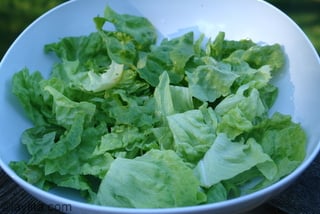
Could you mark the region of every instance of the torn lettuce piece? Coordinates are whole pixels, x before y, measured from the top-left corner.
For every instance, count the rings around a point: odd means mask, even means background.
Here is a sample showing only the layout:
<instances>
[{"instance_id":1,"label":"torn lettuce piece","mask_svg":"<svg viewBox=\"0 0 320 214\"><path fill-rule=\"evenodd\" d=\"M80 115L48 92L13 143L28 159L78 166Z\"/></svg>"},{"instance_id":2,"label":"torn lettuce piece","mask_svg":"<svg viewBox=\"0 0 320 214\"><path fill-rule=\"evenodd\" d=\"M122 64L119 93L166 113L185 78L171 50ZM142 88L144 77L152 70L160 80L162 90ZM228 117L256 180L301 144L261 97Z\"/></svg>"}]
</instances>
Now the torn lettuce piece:
<instances>
[{"instance_id":1,"label":"torn lettuce piece","mask_svg":"<svg viewBox=\"0 0 320 214\"><path fill-rule=\"evenodd\" d=\"M249 132L260 118L265 118L268 110L260 99L260 95L258 90L247 85L242 85L238 90L236 94L232 94L224 99L216 106L215 110L218 116L221 118L218 127L218 132L226 134L232 139L245 132Z\"/></svg>"},{"instance_id":2,"label":"torn lettuce piece","mask_svg":"<svg viewBox=\"0 0 320 214\"><path fill-rule=\"evenodd\" d=\"M82 101L84 102L76 102L71 100L58 91L49 85L44 88L45 92L46 91L52 96L53 100L52 110L54 111L56 120L59 125L64 127L68 129L68 128L72 126L76 117L82 115L85 117L85 122L90 122L93 117L94 113L95 113L96 107L94 104L88 102Z\"/></svg>"},{"instance_id":3,"label":"torn lettuce piece","mask_svg":"<svg viewBox=\"0 0 320 214\"><path fill-rule=\"evenodd\" d=\"M203 156L210 147L214 141L216 136L217 119L213 109L202 106L200 110L193 110L187 111L183 113L174 114L167 117L168 124L173 136L174 142L174 148L177 153L182 159L191 164L195 165Z\"/></svg>"},{"instance_id":4,"label":"torn lettuce piece","mask_svg":"<svg viewBox=\"0 0 320 214\"><path fill-rule=\"evenodd\" d=\"M75 118L72 126L69 131L59 127L34 127L25 131L22 136L22 142L27 148L31 156L27 162L23 161L17 162L11 162L10 165L16 172L20 176L32 184L42 188L47 189L58 186L76 189L81 191L86 196L88 200L92 200L95 194L93 189L95 184L92 179L87 178L94 177L102 179L107 171L113 159L108 153L101 155L94 155L93 151L100 137L105 131L105 126L102 124L95 127L84 127L83 120L85 115L81 114Z\"/></svg>"},{"instance_id":5,"label":"torn lettuce piece","mask_svg":"<svg viewBox=\"0 0 320 214\"><path fill-rule=\"evenodd\" d=\"M172 133L170 130L171 129L167 126L162 126L158 127L152 128L152 132L155 137L157 142L158 142L159 148L162 150L174 150L174 141Z\"/></svg>"},{"instance_id":6,"label":"torn lettuce piece","mask_svg":"<svg viewBox=\"0 0 320 214\"><path fill-rule=\"evenodd\" d=\"M253 138L248 139L245 143L239 142L233 142L224 134L218 134L218 135L214 142L208 151L207 151L202 160L200 160L194 170L197 177L200 180L201 186L208 188L215 184L219 183L220 181L227 180L261 163L272 160L267 154L263 152L261 145L256 142Z\"/></svg>"},{"instance_id":7,"label":"torn lettuce piece","mask_svg":"<svg viewBox=\"0 0 320 214\"><path fill-rule=\"evenodd\" d=\"M217 99L222 96L228 96L231 92L231 87L233 83L238 77L238 75L231 71L229 66L221 63L216 64L218 65L211 64L203 65L198 66L193 72L187 72L187 77L190 90L193 96L202 101L214 102Z\"/></svg>"},{"instance_id":8,"label":"torn lettuce piece","mask_svg":"<svg viewBox=\"0 0 320 214\"><path fill-rule=\"evenodd\" d=\"M26 115L32 122L35 126L47 124L48 122L48 117L53 119L53 116L50 103L46 102L43 98L43 91L40 82L44 80L42 74L38 71L31 74L29 69L25 68L13 75L12 80L12 92L18 99Z\"/></svg>"},{"instance_id":9,"label":"torn lettuce piece","mask_svg":"<svg viewBox=\"0 0 320 214\"><path fill-rule=\"evenodd\" d=\"M120 82L122 75L124 66L116 63L113 60L112 62L109 69L105 71L105 73L98 74L92 71L88 71L80 80L80 89L82 86L85 90L94 92L98 92L107 90L114 87L115 86Z\"/></svg>"},{"instance_id":10,"label":"torn lettuce piece","mask_svg":"<svg viewBox=\"0 0 320 214\"><path fill-rule=\"evenodd\" d=\"M154 91L155 107L155 114L164 122L166 117L172 114L179 113L193 109L194 109L194 106L191 94L187 87L177 86L171 86L169 76L167 72L163 72L159 78L159 83Z\"/></svg>"},{"instance_id":11,"label":"torn lettuce piece","mask_svg":"<svg viewBox=\"0 0 320 214\"><path fill-rule=\"evenodd\" d=\"M185 68L188 61L194 54L193 36L193 32L190 32L178 37L171 40L166 39L162 40L160 46L151 46L151 52L148 52L143 59L143 63L140 61L141 66L138 71L141 77L154 87L158 85L159 81L159 76L165 71L167 72L170 78L170 83L178 84L184 79L185 75Z\"/></svg>"},{"instance_id":12,"label":"torn lettuce piece","mask_svg":"<svg viewBox=\"0 0 320 214\"><path fill-rule=\"evenodd\" d=\"M285 60L285 56L281 46L279 44L267 45L259 45L251 40L247 39L243 39L238 41L228 40L225 39L225 32L219 32L212 44L210 44L209 49L210 55L217 60L222 60L228 57L235 52L242 52L240 59L245 61L253 68L257 69L268 64L271 68L273 74L277 72L284 66Z\"/></svg>"},{"instance_id":13,"label":"torn lettuce piece","mask_svg":"<svg viewBox=\"0 0 320 214\"><path fill-rule=\"evenodd\" d=\"M272 71L270 66L269 65L265 65L260 67L256 69L255 68L251 68L249 64L245 61L241 59L241 57L244 51L242 50L238 50L233 53L227 58L224 59L223 62L228 64L231 66L231 70L239 76L236 80L233 86L232 87L234 91L242 85L249 84L257 89L261 89L267 85L270 81L272 77L271 71Z\"/></svg>"},{"instance_id":14,"label":"torn lettuce piece","mask_svg":"<svg viewBox=\"0 0 320 214\"><path fill-rule=\"evenodd\" d=\"M137 52L133 39L128 35L124 33L120 32L107 32L101 31L100 33L103 40L106 43L108 54L111 60L116 62L120 64L123 64L128 66L133 67L137 59Z\"/></svg>"},{"instance_id":15,"label":"torn lettuce piece","mask_svg":"<svg viewBox=\"0 0 320 214\"><path fill-rule=\"evenodd\" d=\"M55 68L56 73L59 73L59 76L63 76L65 81L68 82L68 85L78 88L78 89L90 92L99 92L108 90L116 86L121 80L124 68L124 65L119 64L113 61L107 69L100 73L97 73L92 70L85 71L83 72L79 72L79 61L63 61L61 64L62 67L59 66Z\"/></svg>"},{"instance_id":16,"label":"torn lettuce piece","mask_svg":"<svg viewBox=\"0 0 320 214\"><path fill-rule=\"evenodd\" d=\"M156 42L157 36L156 29L149 20L143 17L126 14L119 14L110 7L108 5L105 9L103 17L97 17L94 19L98 30L102 30L103 25L104 26L105 22L109 22L113 24L115 28L116 32L120 32L125 33L131 36L134 40L136 46L138 50L144 51L148 51L150 46Z\"/></svg>"},{"instance_id":17,"label":"torn lettuce piece","mask_svg":"<svg viewBox=\"0 0 320 214\"><path fill-rule=\"evenodd\" d=\"M275 161L279 161L283 158L287 158L293 161L302 161L305 156L305 145L307 137L300 124L293 122L290 115L284 115L280 113L276 113L271 117L266 119L260 123L255 126L251 133L261 144L264 149Z\"/></svg>"},{"instance_id":18,"label":"torn lettuce piece","mask_svg":"<svg viewBox=\"0 0 320 214\"><path fill-rule=\"evenodd\" d=\"M98 73L106 68L111 62L110 58L107 53L107 45L103 41L99 33L95 32L88 35L75 37L63 37L59 42L52 43L45 45L44 49L47 54L52 52L62 61L68 61L72 62L77 61L79 62L79 71L93 70Z\"/></svg>"},{"instance_id":19,"label":"torn lettuce piece","mask_svg":"<svg viewBox=\"0 0 320 214\"><path fill-rule=\"evenodd\" d=\"M244 60L249 63L251 67L255 68L259 68L263 66L268 65L270 66L273 73L277 72L284 66L285 58L282 48L279 44L275 44L273 45L265 45L261 46L257 45L250 48L243 53L242 58Z\"/></svg>"},{"instance_id":20,"label":"torn lettuce piece","mask_svg":"<svg viewBox=\"0 0 320 214\"><path fill-rule=\"evenodd\" d=\"M97 194L96 203L101 205L117 207L140 208L158 208L179 207L195 205L206 201L206 197L204 193L200 191L199 181L195 177L192 170L171 150L152 150L142 156L132 159L117 158L111 165L110 169L102 181Z\"/></svg>"},{"instance_id":21,"label":"torn lettuce piece","mask_svg":"<svg viewBox=\"0 0 320 214\"><path fill-rule=\"evenodd\" d=\"M272 160L257 164L258 166L227 181L241 188L241 195L243 195L257 191L271 185L290 173L303 161L305 154L306 135L302 128L299 124L293 122L290 116L276 113L269 118L267 118L252 129L250 136L254 137L261 146L263 150ZM245 184L249 182L249 186Z\"/></svg>"},{"instance_id":22,"label":"torn lettuce piece","mask_svg":"<svg viewBox=\"0 0 320 214\"><path fill-rule=\"evenodd\" d=\"M162 120L165 120L165 117L169 115L174 114L175 112L173 101L171 95L169 74L168 76L167 72L163 72L161 76L159 78L159 83L155 89L154 92L155 104L156 104L155 108L155 112L158 117Z\"/></svg>"},{"instance_id":23,"label":"torn lettuce piece","mask_svg":"<svg viewBox=\"0 0 320 214\"><path fill-rule=\"evenodd\" d=\"M105 135L101 136L101 141L96 147L93 154L97 155L101 155L106 153L110 153L115 158L121 157L126 158L133 158L138 156L143 153L152 149L157 149L158 146L152 133L152 130L148 129L143 129L135 127L129 126L120 125L113 127L110 133L106 133Z\"/></svg>"},{"instance_id":24,"label":"torn lettuce piece","mask_svg":"<svg viewBox=\"0 0 320 214\"><path fill-rule=\"evenodd\" d=\"M292 121L291 116L287 115L283 115L279 113L275 113L271 118L267 118L252 129L251 135L254 136L261 145L263 149L273 160L277 167L277 172L273 179L266 180L255 188L255 191L271 184L277 181L290 173L304 160L306 154L305 145L306 147L307 138L306 134L300 124L296 123Z\"/></svg>"},{"instance_id":25,"label":"torn lettuce piece","mask_svg":"<svg viewBox=\"0 0 320 214\"><path fill-rule=\"evenodd\" d=\"M216 59L217 60L221 60L227 57L235 51L238 50L246 50L250 48L251 47L257 45L252 40L248 39L242 39L237 41L233 40L226 40L225 37L225 32L219 32L216 37L212 43L209 42L207 46L208 51L209 55Z\"/></svg>"},{"instance_id":26,"label":"torn lettuce piece","mask_svg":"<svg viewBox=\"0 0 320 214\"><path fill-rule=\"evenodd\" d=\"M220 182L218 183L213 185L208 189L206 193L207 195L207 203L214 203L227 200L228 198L228 193L226 189L222 183Z\"/></svg>"},{"instance_id":27,"label":"torn lettuce piece","mask_svg":"<svg viewBox=\"0 0 320 214\"><path fill-rule=\"evenodd\" d=\"M145 96L140 96L128 95L126 91L118 89L120 90L113 90L109 97L105 101L105 105L104 112L113 118L115 126L121 124L130 126L141 127L151 127L158 121L155 117L154 108L155 110L155 101L153 97Z\"/></svg>"}]
</instances>

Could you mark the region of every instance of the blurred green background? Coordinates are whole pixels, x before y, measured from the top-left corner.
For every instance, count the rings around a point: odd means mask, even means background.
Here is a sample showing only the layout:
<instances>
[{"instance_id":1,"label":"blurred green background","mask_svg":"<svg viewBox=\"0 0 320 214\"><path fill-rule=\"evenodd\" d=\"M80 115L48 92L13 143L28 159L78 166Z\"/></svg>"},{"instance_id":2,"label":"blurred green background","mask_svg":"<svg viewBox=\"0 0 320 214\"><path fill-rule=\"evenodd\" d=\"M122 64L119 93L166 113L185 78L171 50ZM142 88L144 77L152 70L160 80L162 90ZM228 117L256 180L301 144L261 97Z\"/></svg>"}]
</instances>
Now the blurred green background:
<instances>
[{"instance_id":1,"label":"blurred green background","mask_svg":"<svg viewBox=\"0 0 320 214\"><path fill-rule=\"evenodd\" d=\"M1 59L9 47L18 35L31 23L42 14L53 7L66 1L67 0L0 0L0 59ZM319 54L320 52L320 0L267 0L280 9L288 15L298 24L311 40Z\"/></svg>"}]
</instances>

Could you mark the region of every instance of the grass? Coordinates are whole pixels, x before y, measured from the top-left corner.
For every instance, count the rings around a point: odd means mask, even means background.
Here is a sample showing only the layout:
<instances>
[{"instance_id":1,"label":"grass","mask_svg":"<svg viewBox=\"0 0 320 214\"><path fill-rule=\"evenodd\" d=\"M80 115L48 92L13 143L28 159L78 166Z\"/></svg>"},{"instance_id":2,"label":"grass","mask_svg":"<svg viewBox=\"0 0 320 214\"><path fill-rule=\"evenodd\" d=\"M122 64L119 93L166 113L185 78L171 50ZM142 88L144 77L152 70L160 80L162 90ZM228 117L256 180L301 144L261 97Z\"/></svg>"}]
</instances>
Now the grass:
<instances>
[{"instance_id":1,"label":"grass","mask_svg":"<svg viewBox=\"0 0 320 214\"><path fill-rule=\"evenodd\" d=\"M0 33L1 37L0 42L0 60L4 54L15 39L23 30L37 18L42 14L57 5L65 1L66 0L49 0L51 1L43 0L0 0Z\"/></svg>"},{"instance_id":2,"label":"grass","mask_svg":"<svg viewBox=\"0 0 320 214\"><path fill-rule=\"evenodd\" d=\"M297 0L288 0L284 1L276 0L269 0L270 3L277 7L284 12L299 25L300 28L304 31L307 36L311 41L320 55L320 9L319 11L320 5L320 0L303 0L305 1Z\"/></svg>"},{"instance_id":3,"label":"grass","mask_svg":"<svg viewBox=\"0 0 320 214\"><path fill-rule=\"evenodd\" d=\"M58 4L59 4L67 0L49 0L51 1L43 0L0 0L0 33L1 37L0 42L0 60L4 54L16 37L33 21L42 14ZM309 38L319 53L320 53L320 15L319 11L320 5L320 0L288 0L284 1L276 0L267 0L272 4L279 8L287 14L299 25Z\"/></svg>"}]
</instances>

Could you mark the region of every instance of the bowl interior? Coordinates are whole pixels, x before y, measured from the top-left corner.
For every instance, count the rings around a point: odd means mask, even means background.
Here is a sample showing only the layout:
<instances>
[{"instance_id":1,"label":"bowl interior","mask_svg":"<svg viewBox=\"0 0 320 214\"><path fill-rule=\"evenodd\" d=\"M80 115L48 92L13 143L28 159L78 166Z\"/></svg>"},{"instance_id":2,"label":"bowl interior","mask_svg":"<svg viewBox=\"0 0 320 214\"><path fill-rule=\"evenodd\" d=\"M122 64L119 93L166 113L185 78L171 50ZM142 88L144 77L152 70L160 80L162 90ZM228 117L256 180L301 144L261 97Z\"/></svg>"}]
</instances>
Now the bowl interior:
<instances>
[{"instance_id":1,"label":"bowl interior","mask_svg":"<svg viewBox=\"0 0 320 214\"><path fill-rule=\"evenodd\" d=\"M13 160L21 160L27 158L25 149L20 144L19 139L22 131L31 126L30 122L23 116L23 111L19 106L17 100L11 93L11 79L13 74L26 66L32 71L38 70L47 76L56 58L43 52L43 46L48 43L55 42L65 36L80 36L96 30L92 18L103 13L104 9L107 4L120 13L128 13L147 17L156 27L161 37L173 37L191 30L197 35L204 33L209 37L215 37L220 30L226 32L227 39L237 39L250 38L256 42L271 43L278 43L283 46L287 56L287 62L284 73L273 81L280 89L278 99L271 112L278 111L282 113L292 115L294 121L301 123L307 132L308 136L307 155L305 161L294 173L298 174L309 165L319 150L320 128L320 115L318 111L320 107L320 101L317 97L320 87L318 83L320 79L320 65L319 58L313 46L298 26L283 13L267 3L262 1L242 0L227 0L223 1L215 0L164 0L160 3L144 0L93 0L89 1L83 0L77 0L68 2L43 15L27 28L14 42L2 60L0 66L0 128L1 132L0 139L0 165L11 177L16 178L15 173L6 165ZM66 194L66 190L60 190L54 193L71 199L82 200L72 193ZM28 186L23 181L17 180L21 185Z\"/></svg>"}]
</instances>

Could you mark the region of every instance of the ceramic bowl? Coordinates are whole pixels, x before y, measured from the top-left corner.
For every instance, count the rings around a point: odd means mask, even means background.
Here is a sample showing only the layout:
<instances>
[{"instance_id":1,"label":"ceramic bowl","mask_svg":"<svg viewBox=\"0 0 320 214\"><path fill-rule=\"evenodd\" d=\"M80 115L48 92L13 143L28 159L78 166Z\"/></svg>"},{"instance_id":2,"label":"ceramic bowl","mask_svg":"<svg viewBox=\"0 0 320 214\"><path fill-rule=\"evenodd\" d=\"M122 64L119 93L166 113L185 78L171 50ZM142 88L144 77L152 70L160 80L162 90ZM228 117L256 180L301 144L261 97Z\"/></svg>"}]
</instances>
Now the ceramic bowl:
<instances>
[{"instance_id":1,"label":"ceramic bowl","mask_svg":"<svg viewBox=\"0 0 320 214\"><path fill-rule=\"evenodd\" d=\"M24 30L11 46L3 58L0 65L0 166L15 182L35 197L47 204L71 204L73 213L198 213L238 213L248 211L263 203L289 186L310 164L316 156L320 148L320 116L319 112L320 106L319 92L320 88L320 61L314 47L300 28L285 14L271 5L261 0L170 0L155 1L140 0L73 0L65 3L45 13ZM220 31L226 32L227 39L238 39L250 38L254 41L268 43L278 43L283 46L287 56L287 62L284 73L273 82L280 88L279 97L272 110L291 115L294 121L299 122L307 132L308 138L306 158L296 170L278 182L266 188L254 193L227 201L191 207L160 209L134 209L107 207L99 206L86 203L77 193L63 189L57 189L47 192L31 185L19 177L15 173L8 165L10 161L27 159L27 155L19 140L21 133L27 128L31 126L30 122L23 116L23 112L16 99L12 94L10 90L11 79L14 73L27 66L32 71L39 70L47 77L56 58L45 54L42 47L48 43L57 42L61 37L85 35L96 30L92 18L98 15L102 15L107 4L120 13L127 13L146 17L155 25L161 37L173 37L187 31L192 30L214 37Z\"/></svg>"}]
</instances>

